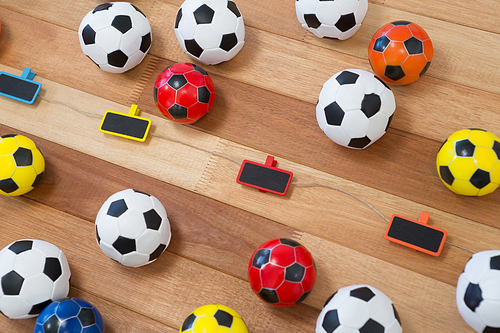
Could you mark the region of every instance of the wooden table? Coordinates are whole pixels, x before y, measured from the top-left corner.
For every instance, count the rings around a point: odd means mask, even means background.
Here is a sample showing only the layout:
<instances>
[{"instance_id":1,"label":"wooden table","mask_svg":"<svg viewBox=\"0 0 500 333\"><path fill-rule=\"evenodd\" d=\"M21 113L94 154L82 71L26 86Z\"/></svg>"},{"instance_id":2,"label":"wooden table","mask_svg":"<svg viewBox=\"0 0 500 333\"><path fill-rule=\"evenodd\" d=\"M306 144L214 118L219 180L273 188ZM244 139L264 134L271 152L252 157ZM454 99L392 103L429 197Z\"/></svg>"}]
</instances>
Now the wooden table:
<instances>
[{"instance_id":1,"label":"wooden table","mask_svg":"<svg viewBox=\"0 0 500 333\"><path fill-rule=\"evenodd\" d=\"M153 103L153 83L160 71L176 62L193 61L181 51L174 34L174 19L182 0L137 0L132 2L148 16L153 30L153 45L143 63L125 74L109 74L97 68L80 50L77 33L80 20L100 1L80 0L0 0L0 70L19 75L24 67L30 67L43 87L34 105L26 105L3 97L0 112L0 134L21 133L33 139L43 152L48 166L40 186L23 197L0 197L0 248L20 238L39 238L54 243L65 252L72 270L71 294L94 303L105 317L106 332L177 332L185 317L198 306L211 303L225 304L240 312L251 332L314 332L316 319L327 297L341 287L360 283L373 285L391 298L399 312L405 332L473 332L458 313L455 302L456 282L472 252L500 248L499 191L481 198L456 196L440 182L434 160L441 144L452 132L465 128L484 128L500 136L500 51L499 1L483 0L479 6L467 0L449 1L371 0L365 22L355 36L343 42L316 38L297 23L293 0L237 1L246 23L246 43L240 54L225 64L204 67L212 77L218 94L211 113L192 126L177 125L163 118ZM357 151L338 146L321 132L315 118L315 106L322 84L336 72L349 68L371 69L366 55L370 38L379 27L398 18L414 22L425 28L434 43L435 57L425 77L408 86L392 86L398 106L388 133L368 149ZM102 253L95 241L94 220L101 205L112 193L131 187L153 194L165 205L174 235L166 252L153 264L133 270L113 262ZM319 276L313 292L301 305L278 310L263 303L252 293L247 278L247 265L252 252L264 241L277 237L297 239L313 253ZM382 238L388 222L343 190L366 201L388 218L394 213L417 220L423 210L430 213L430 223L449 232L446 246L439 258L412 251ZM295 173L288 195L283 197L258 191L234 182L242 159L264 162L268 154L276 157L279 167ZM133 102L154 125L145 144L100 133L97 128L106 109L127 112ZM35 320L11 320L1 317L0 332L32 332Z\"/></svg>"}]
</instances>

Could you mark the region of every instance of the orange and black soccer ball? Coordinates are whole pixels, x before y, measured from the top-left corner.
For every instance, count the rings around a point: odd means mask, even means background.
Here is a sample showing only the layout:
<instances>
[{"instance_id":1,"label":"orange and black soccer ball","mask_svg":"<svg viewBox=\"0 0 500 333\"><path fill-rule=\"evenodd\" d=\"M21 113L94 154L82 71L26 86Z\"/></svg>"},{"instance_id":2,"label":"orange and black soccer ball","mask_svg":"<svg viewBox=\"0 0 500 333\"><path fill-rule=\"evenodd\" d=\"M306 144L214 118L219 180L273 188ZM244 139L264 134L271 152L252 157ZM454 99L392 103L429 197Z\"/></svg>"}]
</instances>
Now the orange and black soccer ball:
<instances>
[{"instance_id":1,"label":"orange and black soccer ball","mask_svg":"<svg viewBox=\"0 0 500 333\"><path fill-rule=\"evenodd\" d=\"M411 83L419 79L426 72L430 65L433 57L433 46L431 41L425 30L416 24L406 21L396 21L385 25L376 32L372 38L369 45L369 60L374 72L386 82L392 84L403 85Z\"/></svg>"}]
</instances>

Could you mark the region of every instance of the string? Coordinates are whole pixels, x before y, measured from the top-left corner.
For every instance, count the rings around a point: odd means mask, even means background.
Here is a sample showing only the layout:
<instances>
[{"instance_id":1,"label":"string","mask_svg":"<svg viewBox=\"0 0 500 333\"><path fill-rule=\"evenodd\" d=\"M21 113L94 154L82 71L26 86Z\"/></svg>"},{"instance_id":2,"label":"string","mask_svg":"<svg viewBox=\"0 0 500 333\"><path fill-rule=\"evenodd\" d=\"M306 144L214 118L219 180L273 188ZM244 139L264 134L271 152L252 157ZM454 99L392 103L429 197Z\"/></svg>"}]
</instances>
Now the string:
<instances>
[{"instance_id":1,"label":"string","mask_svg":"<svg viewBox=\"0 0 500 333\"><path fill-rule=\"evenodd\" d=\"M352 197L360 202L377 214L388 223L391 221L372 205L363 199L347 191L331 185L314 182L291 182L291 184L300 187L322 187L331 189ZM241 162L229 156L207 149L184 142L174 138L154 133L150 133L151 136L170 141L184 145L225 159L230 161L240 166ZM50 103L63 105L81 114L89 116L101 118L99 114L79 109L62 101L49 99L39 96L43 100ZM446 241L444 243L475 254L476 252L462 246Z\"/></svg>"}]
</instances>

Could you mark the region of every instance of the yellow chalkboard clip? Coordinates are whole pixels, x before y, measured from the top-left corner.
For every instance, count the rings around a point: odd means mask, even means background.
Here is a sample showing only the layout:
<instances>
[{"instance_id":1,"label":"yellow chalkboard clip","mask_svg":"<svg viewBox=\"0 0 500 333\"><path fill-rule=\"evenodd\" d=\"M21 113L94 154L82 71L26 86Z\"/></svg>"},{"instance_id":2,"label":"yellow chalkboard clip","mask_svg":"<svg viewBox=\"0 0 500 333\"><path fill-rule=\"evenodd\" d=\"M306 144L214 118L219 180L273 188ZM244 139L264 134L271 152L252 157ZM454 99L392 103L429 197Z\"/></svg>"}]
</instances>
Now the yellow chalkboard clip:
<instances>
[{"instance_id":1,"label":"yellow chalkboard clip","mask_svg":"<svg viewBox=\"0 0 500 333\"><path fill-rule=\"evenodd\" d=\"M110 110L107 110L101 122L99 130L101 132L117 136L133 140L143 142L146 140L151 124L151 120L144 118L138 116L139 110L137 104L132 104L128 113L128 114L123 113Z\"/></svg>"}]
</instances>

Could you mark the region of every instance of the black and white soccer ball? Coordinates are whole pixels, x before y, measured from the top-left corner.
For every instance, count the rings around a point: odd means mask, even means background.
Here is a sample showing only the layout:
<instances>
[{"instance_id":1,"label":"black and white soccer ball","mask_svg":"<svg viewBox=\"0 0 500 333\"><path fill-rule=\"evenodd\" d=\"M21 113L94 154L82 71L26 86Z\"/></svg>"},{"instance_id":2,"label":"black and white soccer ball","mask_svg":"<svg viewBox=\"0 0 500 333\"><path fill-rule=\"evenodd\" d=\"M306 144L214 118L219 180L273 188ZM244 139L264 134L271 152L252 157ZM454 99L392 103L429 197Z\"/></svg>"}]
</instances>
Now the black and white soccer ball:
<instances>
[{"instance_id":1,"label":"black and white soccer ball","mask_svg":"<svg viewBox=\"0 0 500 333\"><path fill-rule=\"evenodd\" d=\"M243 48L245 37L245 30L243 18L236 4L231 0L185 0L178 11L175 23L175 33L178 41L183 51L187 54L205 64L210 65L214 65L231 59Z\"/></svg>"},{"instance_id":2,"label":"black and white soccer ball","mask_svg":"<svg viewBox=\"0 0 500 333\"><path fill-rule=\"evenodd\" d=\"M342 40L352 37L359 29L365 17L368 7L368 0L337 0L333 1L317 0L297 0L295 3L297 19L303 27L319 37L332 38Z\"/></svg>"},{"instance_id":3,"label":"black and white soccer ball","mask_svg":"<svg viewBox=\"0 0 500 333\"><path fill-rule=\"evenodd\" d=\"M465 321L475 330L482 333L495 332L500 332L500 250L491 250L475 253L466 264L464 271L459 277L456 290L456 299L458 310Z\"/></svg>"},{"instance_id":4,"label":"black and white soccer ball","mask_svg":"<svg viewBox=\"0 0 500 333\"><path fill-rule=\"evenodd\" d=\"M336 143L343 146L356 149L362 149L371 145L385 134L391 122L396 106L394 95L391 90L381 79L369 72L357 69L349 69L337 73L324 84L320 93L316 109L316 116L319 126L330 139Z\"/></svg>"},{"instance_id":5,"label":"black and white soccer ball","mask_svg":"<svg viewBox=\"0 0 500 333\"><path fill-rule=\"evenodd\" d=\"M132 189L127 189L114 194L106 200L99 211L95 221L97 242L104 253L110 258L126 266L137 267L148 264L156 260L165 250L170 242L171 234L169 221L164 207L158 199L151 195Z\"/></svg>"},{"instance_id":6,"label":"black and white soccer ball","mask_svg":"<svg viewBox=\"0 0 500 333\"><path fill-rule=\"evenodd\" d=\"M48 305L53 301L64 299L69 294L71 272L65 255L59 248L52 244L42 240L26 239L13 242L0 251L0 312L11 319L21 319L35 317Z\"/></svg>"},{"instance_id":7,"label":"black and white soccer ball","mask_svg":"<svg viewBox=\"0 0 500 333\"><path fill-rule=\"evenodd\" d=\"M138 65L143 59L149 50L151 45L152 39L151 28L148 20L144 14L136 7L130 3L126 2L114 2L110 3L104 3L96 7L83 18L78 31L80 43L83 53L89 57L95 64L105 71L115 73L122 73L131 69Z\"/></svg>"},{"instance_id":8,"label":"black and white soccer ball","mask_svg":"<svg viewBox=\"0 0 500 333\"><path fill-rule=\"evenodd\" d=\"M315 333L341 333L345 332L354 333L402 333L402 328L399 316L391 300L383 293L379 290L369 285L355 285L346 287L340 289L327 300L317 320Z\"/></svg>"}]
</instances>

